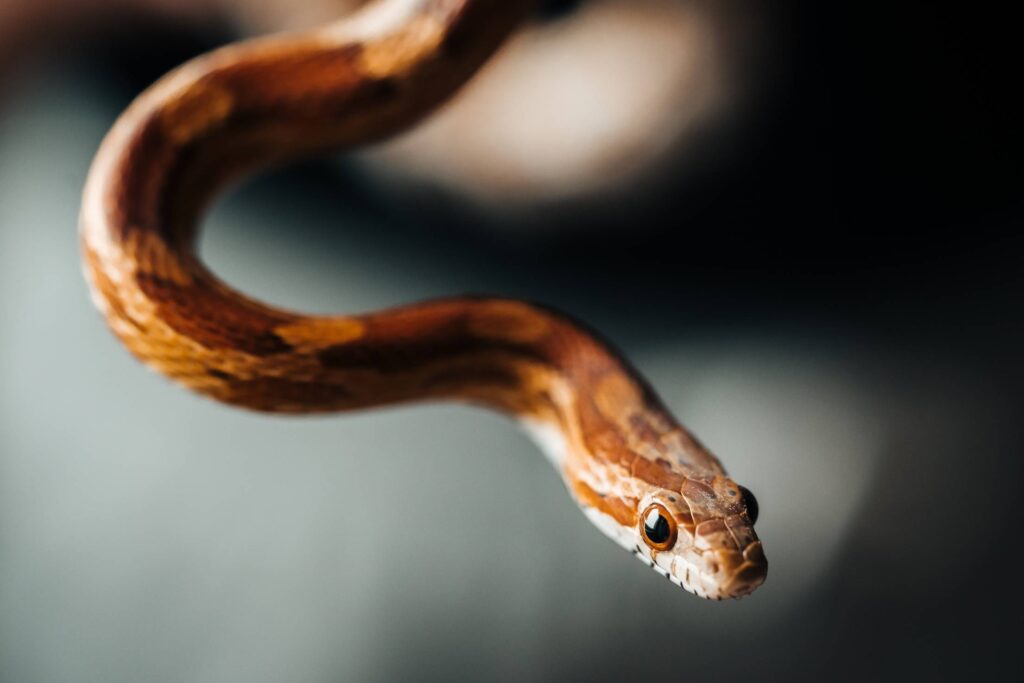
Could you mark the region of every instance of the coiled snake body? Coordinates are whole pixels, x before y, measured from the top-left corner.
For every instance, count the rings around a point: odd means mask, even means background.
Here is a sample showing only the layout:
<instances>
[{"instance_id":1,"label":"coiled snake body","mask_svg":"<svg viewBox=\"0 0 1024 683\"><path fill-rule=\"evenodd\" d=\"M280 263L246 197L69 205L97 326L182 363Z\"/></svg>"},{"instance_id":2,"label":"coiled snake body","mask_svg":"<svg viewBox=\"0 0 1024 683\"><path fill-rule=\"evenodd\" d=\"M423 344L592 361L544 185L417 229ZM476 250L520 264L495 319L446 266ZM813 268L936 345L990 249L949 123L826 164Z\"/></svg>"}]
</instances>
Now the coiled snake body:
<instances>
[{"instance_id":1,"label":"coiled snake body","mask_svg":"<svg viewBox=\"0 0 1024 683\"><path fill-rule=\"evenodd\" d=\"M120 118L103 143L88 177L80 220L85 269L94 300L118 338L144 363L191 389L223 402L256 410L299 413L346 410L423 399L469 401L509 413L523 422L546 450L578 504L601 530L675 583L700 596L718 599L746 595L763 582L767 565L753 527L757 508L751 494L728 478L718 460L671 417L642 378L609 347L568 317L522 301L485 298L450 298L361 315L314 317L272 308L242 296L212 275L193 252L198 214L217 189L240 172L306 154L380 139L407 127L443 101L473 73L530 8L521 0L393 0L376 4L339 23L308 33L256 40L223 48L186 64L151 87Z\"/></svg>"}]
</instances>

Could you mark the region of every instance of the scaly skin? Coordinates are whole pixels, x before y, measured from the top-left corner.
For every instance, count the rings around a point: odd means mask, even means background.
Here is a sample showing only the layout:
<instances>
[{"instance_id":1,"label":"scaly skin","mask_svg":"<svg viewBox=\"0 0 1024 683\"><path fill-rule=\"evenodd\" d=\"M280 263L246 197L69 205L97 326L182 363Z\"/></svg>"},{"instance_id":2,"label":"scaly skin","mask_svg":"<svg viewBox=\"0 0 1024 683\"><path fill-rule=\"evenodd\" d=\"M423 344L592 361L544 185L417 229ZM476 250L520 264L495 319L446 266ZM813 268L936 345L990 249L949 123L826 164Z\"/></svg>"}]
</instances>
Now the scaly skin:
<instances>
[{"instance_id":1,"label":"scaly skin","mask_svg":"<svg viewBox=\"0 0 1024 683\"><path fill-rule=\"evenodd\" d=\"M315 317L269 307L233 291L204 268L194 253L194 231L201 210L218 188L244 171L302 155L378 140L409 126L443 101L476 71L529 9L529 3L509 0L393 0L314 32L262 39L227 47L186 64L150 88L121 117L99 150L85 189L81 225L85 269L94 300L118 338L144 363L191 389L228 404L264 411L299 413L348 410L414 400L462 400L484 405L520 418L547 451L576 501L600 529L673 581L699 596L718 599L746 595L763 582L767 566L753 526L750 494L727 478L718 460L672 419L645 381L605 343L568 317L526 302L491 298L452 298L359 315Z\"/></svg>"}]
</instances>

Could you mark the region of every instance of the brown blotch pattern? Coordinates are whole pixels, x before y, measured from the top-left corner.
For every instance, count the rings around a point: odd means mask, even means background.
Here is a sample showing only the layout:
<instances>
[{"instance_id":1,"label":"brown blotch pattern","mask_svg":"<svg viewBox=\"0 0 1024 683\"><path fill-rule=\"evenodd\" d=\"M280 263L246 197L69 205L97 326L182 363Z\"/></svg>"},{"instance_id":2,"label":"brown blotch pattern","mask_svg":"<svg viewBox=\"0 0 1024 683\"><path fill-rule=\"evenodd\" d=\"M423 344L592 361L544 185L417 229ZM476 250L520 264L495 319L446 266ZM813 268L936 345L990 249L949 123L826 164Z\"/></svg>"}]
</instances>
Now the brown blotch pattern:
<instances>
[{"instance_id":1,"label":"brown blotch pattern","mask_svg":"<svg viewBox=\"0 0 1024 683\"><path fill-rule=\"evenodd\" d=\"M180 97L171 101L161 113L161 117L171 140L179 144L196 138L208 132L211 128L225 120L232 110L233 104L232 95L225 89L212 82L198 84L186 90Z\"/></svg>"},{"instance_id":2,"label":"brown blotch pattern","mask_svg":"<svg viewBox=\"0 0 1024 683\"><path fill-rule=\"evenodd\" d=\"M245 306L216 289L199 285L181 286L141 272L135 278L139 288L157 305L159 318L175 331L209 349L237 350L255 356L265 356L289 352L293 348L274 332L274 328L290 320L254 306Z\"/></svg>"},{"instance_id":3,"label":"brown blotch pattern","mask_svg":"<svg viewBox=\"0 0 1024 683\"><path fill-rule=\"evenodd\" d=\"M241 381L236 379L211 392L215 396L236 404L259 410L307 412L310 406L317 406L319 410L338 409L358 405L351 393L343 386L329 383L296 381L276 378L265 377Z\"/></svg>"},{"instance_id":4,"label":"brown blotch pattern","mask_svg":"<svg viewBox=\"0 0 1024 683\"><path fill-rule=\"evenodd\" d=\"M580 504L592 507L612 517L621 525L631 527L637 523L637 510L638 500L631 498L624 499L616 496L606 495L601 495L585 483L579 480L575 480L572 485L573 492Z\"/></svg>"}]
</instances>

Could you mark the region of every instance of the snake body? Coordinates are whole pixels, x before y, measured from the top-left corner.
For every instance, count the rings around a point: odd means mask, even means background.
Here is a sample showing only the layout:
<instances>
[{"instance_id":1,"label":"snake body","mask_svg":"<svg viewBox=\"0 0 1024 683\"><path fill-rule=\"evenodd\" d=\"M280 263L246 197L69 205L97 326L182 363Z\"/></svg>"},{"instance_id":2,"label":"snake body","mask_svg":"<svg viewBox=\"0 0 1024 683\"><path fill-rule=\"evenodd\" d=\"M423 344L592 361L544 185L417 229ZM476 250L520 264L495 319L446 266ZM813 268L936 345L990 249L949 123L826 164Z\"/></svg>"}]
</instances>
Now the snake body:
<instances>
[{"instance_id":1,"label":"snake body","mask_svg":"<svg viewBox=\"0 0 1024 683\"><path fill-rule=\"evenodd\" d=\"M757 507L750 493L728 478L718 460L672 418L646 382L606 343L567 316L521 300L471 297L449 298L360 315L309 316L264 305L232 290L204 267L193 250L199 214L218 188L246 171L299 156L378 140L409 126L446 99L479 67L530 9L522 0L394 0L369 6L351 18L311 32L265 38L225 47L185 64L143 93L118 120L98 151L85 188L80 228L85 272L95 302L119 340L141 361L186 387L228 404L263 411L298 413L350 410L416 400L458 400L484 405L519 418L545 449L577 503L600 529L661 574L695 594L714 599L746 595L763 582L767 565L753 526Z\"/></svg>"}]
</instances>

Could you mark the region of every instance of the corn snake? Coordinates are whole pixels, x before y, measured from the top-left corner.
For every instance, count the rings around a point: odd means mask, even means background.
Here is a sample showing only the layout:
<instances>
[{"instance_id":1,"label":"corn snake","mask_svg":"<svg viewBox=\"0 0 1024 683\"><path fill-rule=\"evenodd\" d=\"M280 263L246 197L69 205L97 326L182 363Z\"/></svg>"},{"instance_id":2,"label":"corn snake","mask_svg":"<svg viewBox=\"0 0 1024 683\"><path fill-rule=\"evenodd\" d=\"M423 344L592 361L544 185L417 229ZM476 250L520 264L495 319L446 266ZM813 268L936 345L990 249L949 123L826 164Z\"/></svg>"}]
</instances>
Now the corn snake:
<instances>
[{"instance_id":1,"label":"corn snake","mask_svg":"<svg viewBox=\"0 0 1024 683\"><path fill-rule=\"evenodd\" d=\"M525 301L480 297L456 297L359 315L316 317L266 306L232 290L204 267L193 249L197 220L217 189L246 171L310 154L379 140L410 126L447 98L473 74L528 11L530 3L517 0L392 0L371 5L352 17L311 32L264 38L228 46L187 63L144 92L119 119L98 151L85 188L80 226L84 266L94 301L123 345L147 365L190 389L228 404L262 411L300 413L350 410L416 400L468 400L520 419L549 456L576 502L597 527L669 580L702 597L717 599L747 595L764 581L767 565L753 525L758 510L751 493L728 478L719 461L670 415L644 379L604 341L568 316Z\"/></svg>"}]
</instances>

